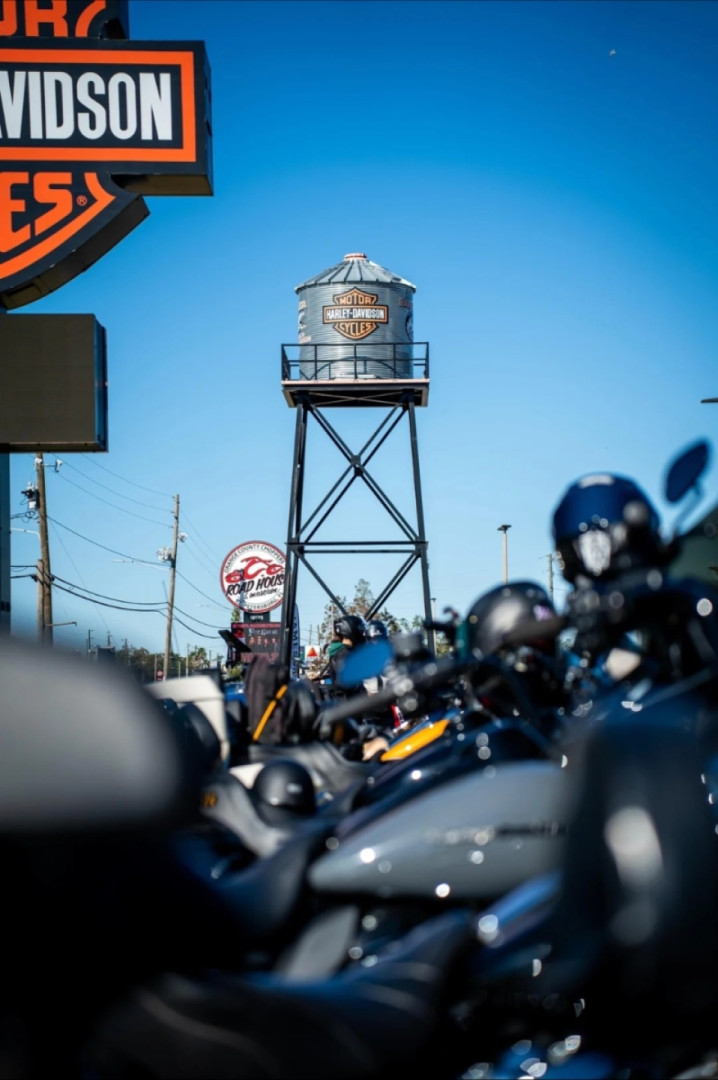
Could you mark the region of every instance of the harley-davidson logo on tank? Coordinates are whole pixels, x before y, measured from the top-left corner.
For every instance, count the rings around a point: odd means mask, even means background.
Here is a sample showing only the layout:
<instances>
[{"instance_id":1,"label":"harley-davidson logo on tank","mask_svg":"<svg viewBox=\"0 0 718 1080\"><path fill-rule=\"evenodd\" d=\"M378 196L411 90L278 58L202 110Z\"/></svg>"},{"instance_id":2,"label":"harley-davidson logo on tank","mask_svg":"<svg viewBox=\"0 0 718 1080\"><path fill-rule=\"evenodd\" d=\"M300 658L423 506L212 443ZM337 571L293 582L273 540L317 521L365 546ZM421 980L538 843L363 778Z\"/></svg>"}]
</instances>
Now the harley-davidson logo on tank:
<instances>
[{"instance_id":1,"label":"harley-davidson logo on tank","mask_svg":"<svg viewBox=\"0 0 718 1080\"><path fill-rule=\"evenodd\" d=\"M233 606L245 612L266 612L278 607L283 600L286 561L283 552L269 542L251 541L235 547L225 558L221 568L220 579L223 592Z\"/></svg>"},{"instance_id":2,"label":"harley-davidson logo on tank","mask_svg":"<svg viewBox=\"0 0 718 1080\"><path fill-rule=\"evenodd\" d=\"M324 324L329 324L347 339L358 340L368 336L381 324L388 323L388 306L381 304L377 304L378 294L371 294L354 287L345 293L334 296L335 306L323 306L322 311Z\"/></svg>"}]
</instances>

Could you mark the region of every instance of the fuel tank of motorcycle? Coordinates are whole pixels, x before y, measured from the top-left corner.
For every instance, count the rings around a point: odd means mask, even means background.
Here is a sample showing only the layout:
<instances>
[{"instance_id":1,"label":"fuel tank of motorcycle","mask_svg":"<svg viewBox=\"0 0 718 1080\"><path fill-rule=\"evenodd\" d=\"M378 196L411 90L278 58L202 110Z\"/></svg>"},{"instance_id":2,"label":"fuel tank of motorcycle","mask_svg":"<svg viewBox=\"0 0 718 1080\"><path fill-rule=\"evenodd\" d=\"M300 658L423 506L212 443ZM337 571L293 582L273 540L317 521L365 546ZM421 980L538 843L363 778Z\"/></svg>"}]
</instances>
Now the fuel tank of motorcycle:
<instances>
[{"instance_id":1,"label":"fuel tank of motorcycle","mask_svg":"<svg viewBox=\"0 0 718 1080\"><path fill-rule=\"evenodd\" d=\"M431 789L344 836L329 837L328 850L309 869L309 882L315 890L334 894L369 895L381 898L409 898L488 901L523 883L529 877L556 869L560 863L566 827L575 800L567 772L554 762L525 761L477 770Z\"/></svg>"},{"instance_id":2,"label":"fuel tank of motorcycle","mask_svg":"<svg viewBox=\"0 0 718 1080\"><path fill-rule=\"evenodd\" d=\"M388 808L416 795L423 790L463 773L510 762L533 760L557 760L556 756L549 753L539 734L529 725L518 720L490 719L472 731L470 725L463 723L450 728L443 736L418 749L408 758L385 763L355 793L353 803L354 810L382 801ZM340 837L347 831L343 825L353 823L350 817L342 826Z\"/></svg>"}]
</instances>

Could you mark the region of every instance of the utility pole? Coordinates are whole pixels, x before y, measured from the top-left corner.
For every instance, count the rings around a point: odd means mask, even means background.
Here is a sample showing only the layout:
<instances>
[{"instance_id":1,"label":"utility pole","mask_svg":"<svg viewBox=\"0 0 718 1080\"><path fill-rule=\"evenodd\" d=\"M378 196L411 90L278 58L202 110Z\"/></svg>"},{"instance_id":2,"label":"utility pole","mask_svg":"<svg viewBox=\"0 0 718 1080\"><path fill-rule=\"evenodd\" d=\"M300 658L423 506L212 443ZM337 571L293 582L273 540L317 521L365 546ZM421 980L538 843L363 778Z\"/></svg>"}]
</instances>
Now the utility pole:
<instances>
[{"instance_id":1,"label":"utility pole","mask_svg":"<svg viewBox=\"0 0 718 1080\"><path fill-rule=\"evenodd\" d=\"M503 531L503 581L505 585L508 581L508 548L507 535L508 529L512 526L509 524L503 524L498 527L497 531Z\"/></svg>"},{"instance_id":2,"label":"utility pole","mask_svg":"<svg viewBox=\"0 0 718 1080\"><path fill-rule=\"evenodd\" d=\"M174 496L174 521L173 540L170 558L170 580L164 660L164 677L169 678L169 663L171 647L171 640L175 587L176 565L179 529L179 495Z\"/></svg>"},{"instance_id":3,"label":"utility pole","mask_svg":"<svg viewBox=\"0 0 718 1080\"><path fill-rule=\"evenodd\" d=\"M43 561L40 557L36 562L37 598L37 628L38 640L41 644L44 639L44 572Z\"/></svg>"},{"instance_id":4,"label":"utility pole","mask_svg":"<svg viewBox=\"0 0 718 1080\"><path fill-rule=\"evenodd\" d=\"M42 615L38 630L38 636L41 642L52 645L53 640L52 625L53 621L52 612L51 570L50 563L46 498L45 471L43 453L37 452L35 459L37 478L39 527L41 552L41 572L38 576L39 587L42 591Z\"/></svg>"}]
</instances>

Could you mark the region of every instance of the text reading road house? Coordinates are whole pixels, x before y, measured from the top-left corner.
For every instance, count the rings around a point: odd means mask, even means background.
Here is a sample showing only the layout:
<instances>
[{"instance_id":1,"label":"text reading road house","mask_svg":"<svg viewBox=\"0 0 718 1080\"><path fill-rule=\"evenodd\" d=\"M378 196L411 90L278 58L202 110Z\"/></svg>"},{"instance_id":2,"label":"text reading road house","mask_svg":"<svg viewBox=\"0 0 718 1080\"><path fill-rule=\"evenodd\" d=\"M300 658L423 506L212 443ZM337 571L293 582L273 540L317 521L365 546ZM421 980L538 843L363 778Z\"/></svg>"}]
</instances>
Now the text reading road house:
<instances>
[{"instance_id":1,"label":"text reading road house","mask_svg":"<svg viewBox=\"0 0 718 1080\"><path fill-rule=\"evenodd\" d=\"M126 0L0 0L0 305L17 308L60 286L96 260L148 214L142 195L212 194L210 155L209 71L203 42L139 43L128 41L128 12Z\"/></svg>"}]
</instances>

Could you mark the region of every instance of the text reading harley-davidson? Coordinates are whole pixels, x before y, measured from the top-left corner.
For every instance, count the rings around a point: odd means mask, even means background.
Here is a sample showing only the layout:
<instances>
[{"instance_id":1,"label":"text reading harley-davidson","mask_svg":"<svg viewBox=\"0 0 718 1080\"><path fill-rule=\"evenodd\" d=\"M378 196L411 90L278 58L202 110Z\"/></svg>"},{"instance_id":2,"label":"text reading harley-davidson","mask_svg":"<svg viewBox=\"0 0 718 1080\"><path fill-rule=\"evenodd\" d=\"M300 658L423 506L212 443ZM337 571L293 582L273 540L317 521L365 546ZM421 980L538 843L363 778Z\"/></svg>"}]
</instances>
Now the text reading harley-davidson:
<instances>
[{"instance_id":1,"label":"text reading harley-davidson","mask_svg":"<svg viewBox=\"0 0 718 1080\"><path fill-rule=\"evenodd\" d=\"M108 57L107 52L90 50L6 50L0 49L0 160L107 161L140 160L175 161L192 160L195 154L194 75L192 53L146 52L123 53Z\"/></svg>"}]
</instances>

